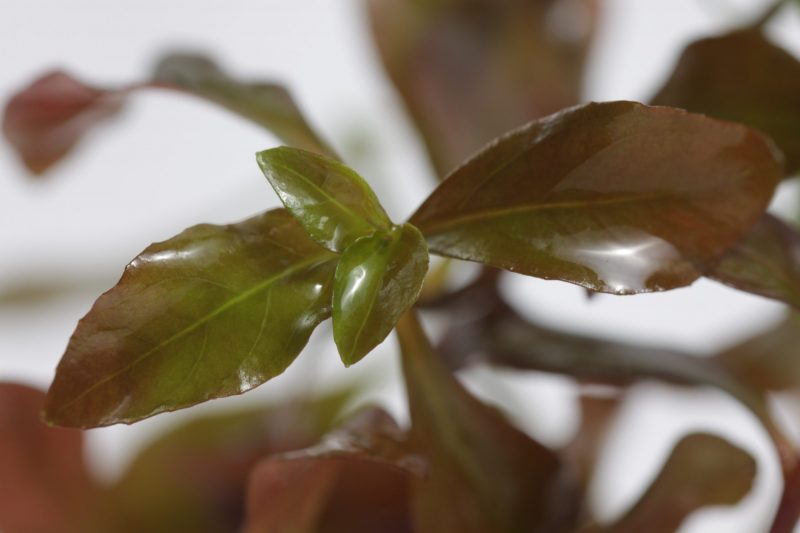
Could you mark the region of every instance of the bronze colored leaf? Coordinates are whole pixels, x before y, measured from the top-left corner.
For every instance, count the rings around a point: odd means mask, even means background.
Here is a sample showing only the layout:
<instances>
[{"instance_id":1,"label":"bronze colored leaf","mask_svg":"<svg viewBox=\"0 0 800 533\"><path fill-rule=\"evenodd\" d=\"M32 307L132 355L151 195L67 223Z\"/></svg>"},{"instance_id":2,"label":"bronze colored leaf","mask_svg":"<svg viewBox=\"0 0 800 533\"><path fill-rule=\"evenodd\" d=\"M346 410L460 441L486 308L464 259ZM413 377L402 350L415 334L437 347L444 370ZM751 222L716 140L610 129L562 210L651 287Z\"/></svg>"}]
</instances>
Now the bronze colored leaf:
<instances>
[{"instance_id":1,"label":"bronze colored leaf","mask_svg":"<svg viewBox=\"0 0 800 533\"><path fill-rule=\"evenodd\" d=\"M578 103L587 48L593 34L600 3L596 0L470 0L368 0L368 6L373 35L385 67L423 137L438 175L443 176L489 140L528 121Z\"/></svg>"},{"instance_id":2,"label":"bronze colored leaf","mask_svg":"<svg viewBox=\"0 0 800 533\"><path fill-rule=\"evenodd\" d=\"M244 523L246 490L250 472L258 462L270 454L283 453L313 445L332 425L345 403L351 399L354 391L346 389L318 397L299 398L254 409L196 418L168 432L149 445L138 455L117 484L110 488L107 505L113 512L115 533L163 532L224 533L239 530Z\"/></svg>"},{"instance_id":3,"label":"bronze colored leaf","mask_svg":"<svg viewBox=\"0 0 800 533\"><path fill-rule=\"evenodd\" d=\"M708 277L737 289L782 301L800 310L800 233L776 217L766 213L750 231L745 238L737 243L709 273Z\"/></svg>"},{"instance_id":4,"label":"bronze colored leaf","mask_svg":"<svg viewBox=\"0 0 800 533\"><path fill-rule=\"evenodd\" d=\"M286 88L279 84L259 82L242 82L231 77L209 58L199 55L175 53L164 56L157 64L151 86L178 89L209 100L223 106L241 117L252 121L279 137L285 144L298 147L335 158L336 154L318 135L309 124Z\"/></svg>"},{"instance_id":5,"label":"bronze colored leaf","mask_svg":"<svg viewBox=\"0 0 800 533\"><path fill-rule=\"evenodd\" d=\"M285 210L273 210L240 223L224 226L198 225L167 241L151 245L128 266L118 285L100 297L72 336L47 397L46 416L54 424L92 428L121 422L130 423L158 413L185 407L214 398L242 393L283 372L302 349L315 326L330 315L330 303L336 257L308 239L299 223Z\"/></svg>"},{"instance_id":6,"label":"bronze colored leaf","mask_svg":"<svg viewBox=\"0 0 800 533\"><path fill-rule=\"evenodd\" d=\"M425 459L412 451L407 435L387 412L377 407L371 406L362 409L352 415L339 427L327 434L315 445L304 449L288 452L273 458L288 460L342 458L372 461L396 467L418 477L427 474L427 464Z\"/></svg>"},{"instance_id":7,"label":"bronze colored leaf","mask_svg":"<svg viewBox=\"0 0 800 533\"><path fill-rule=\"evenodd\" d=\"M534 122L495 141L449 176L409 220L425 234L432 252L486 264L537 277L567 281L596 291L623 294L665 290L688 285L709 270L760 218L783 172L778 157L767 139L751 128L673 109L650 107L631 102L613 102L576 107Z\"/></svg>"},{"instance_id":8,"label":"bronze colored leaf","mask_svg":"<svg viewBox=\"0 0 800 533\"><path fill-rule=\"evenodd\" d=\"M773 327L723 351L716 358L717 362L734 375L760 390L777 391L800 387L800 313L789 313L786 317Z\"/></svg>"},{"instance_id":9,"label":"bronze colored leaf","mask_svg":"<svg viewBox=\"0 0 800 533\"><path fill-rule=\"evenodd\" d=\"M704 433L694 433L685 437L676 445L656 479L633 507L615 523L603 530L612 533L672 533L678 530L683 521L696 510L708 506L733 505L739 502L751 489L756 473L756 463L750 454L719 437Z\"/></svg>"},{"instance_id":10,"label":"bronze colored leaf","mask_svg":"<svg viewBox=\"0 0 800 533\"><path fill-rule=\"evenodd\" d=\"M770 42L759 29L746 29L715 37L700 40L688 46L679 60L671 77L653 99L654 104L676 107L722 119L740 122L761 130L773 138L786 157L786 170L790 175L800 169L800 62L788 52Z\"/></svg>"},{"instance_id":11,"label":"bronze colored leaf","mask_svg":"<svg viewBox=\"0 0 800 533\"><path fill-rule=\"evenodd\" d=\"M248 520L244 529L248 533L412 533L409 501L410 479L417 474L422 464L410 451L404 434L388 414L378 408L369 408L355 415L343 427L329 435L318 446L265 459L253 472L248 498Z\"/></svg>"},{"instance_id":12,"label":"bronze colored leaf","mask_svg":"<svg viewBox=\"0 0 800 533\"><path fill-rule=\"evenodd\" d=\"M428 343L415 316L410 311L397 323L412 422L412 438L417 448L430 462L430 474L414 484L414 511L416 531L420 533L471 533L569 530L573 524L579 499L575 481L564 469L558 456L510 425L500 413L477 401L453 378Z\"/></svg>"}]
</instances>

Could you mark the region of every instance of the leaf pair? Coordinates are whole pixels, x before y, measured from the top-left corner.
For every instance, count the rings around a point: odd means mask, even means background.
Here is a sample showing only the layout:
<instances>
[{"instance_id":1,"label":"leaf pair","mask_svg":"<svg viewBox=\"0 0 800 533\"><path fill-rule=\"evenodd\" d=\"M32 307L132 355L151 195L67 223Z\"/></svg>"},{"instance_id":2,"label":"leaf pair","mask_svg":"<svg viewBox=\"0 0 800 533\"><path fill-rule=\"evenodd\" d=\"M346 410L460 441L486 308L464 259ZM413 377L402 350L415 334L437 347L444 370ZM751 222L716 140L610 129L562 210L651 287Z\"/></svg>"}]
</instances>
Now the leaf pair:
<instances>
[{"instance_id":1,"label":"leaf pair","mask_svg":"<svg viewBox=\"0 0 800 533\"><path fill-rule=\"evenodd\" d=\"M355 172L341 163L303 150L282 147L258 153L258 163L286 207L303 225L317 243L341 255L337 266L333 288L333 335L342 359L348 365L357 362L388 335L403 312L416 301L428 266L427 248L424 239L417 229L409 224L394 226L366 182Z\"/></svg>"}]
</instances>

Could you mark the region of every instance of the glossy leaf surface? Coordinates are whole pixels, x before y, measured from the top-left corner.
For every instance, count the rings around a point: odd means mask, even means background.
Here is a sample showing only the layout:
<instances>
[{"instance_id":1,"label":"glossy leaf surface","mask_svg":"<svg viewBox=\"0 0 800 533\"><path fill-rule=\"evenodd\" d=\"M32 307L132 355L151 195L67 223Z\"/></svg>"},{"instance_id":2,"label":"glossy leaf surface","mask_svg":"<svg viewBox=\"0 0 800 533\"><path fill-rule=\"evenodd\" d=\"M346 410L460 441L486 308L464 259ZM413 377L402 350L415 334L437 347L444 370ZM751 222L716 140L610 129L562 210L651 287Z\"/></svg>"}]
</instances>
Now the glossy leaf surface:
<instances>
[{"instance_id":1,"label":"glossy leaf surface","mask_svg":"<svg viewBox=\"0 0 800 533\"><path fill-rule=\"evenodd\" d=\"M800 234L781 220L769 214L765 214L743 240L739 241L714 269L707 276L737 289L782 301L800 310Z\"/></svg>"},{"instance_id":2,"label":"glossy leaf surface","mask_svg":"<svg viewBox=\"0 0 800 533\"><path fill-rule=\"evenodd\" d=\"M415 317L409 311L399 322L398 327L412 423L412 437L421 453L430 461L430 474L414 485L414 509L416 532L421 533L470 533L569 530L573 523L577 497L574 482L561 468L561 462L555 454L510 425L501 414L476 400L453 378L428 343Z\"/></svg>"},{"instance_id":3,"label":"glossy leaf surface","mask_svg":"<svg viewBox=\"0 0 800 533\"><path fill-rule=\"evenodd\" d=\"M326 437L321 444L308 449L265 459L252 475L248 499L248 520L244 529L249 533L303 532L358 533L412 533L409 501L410 481L417 470L418 461L409 454L405 436L388 414L378 408L368 408L355 415L343 427Z\"/></svg>"},{"instance_id":4,"label":"glossy leaf surface","mask_svg":"<svg viewBox=\"0 0 800 533\"><path fill-rule=\"evenodd\" d=\"M38 79L11 99L5 108L2 127L4 135L17 152L25 166L34 174L41 174L63 157L75 146L79 139L98 123L114 115L121 107L124 97L124 92L105 91L88 86L61 71L54 71Z\"/></svg>"},{"instance_id":5,"label":"glossy leaf surface","mask_svg":"<svg viewBox=\"0 0 800 533\"><path fill-rule=\"evenodd\" d=\"M285 88L277 84L240 82L228 76L211 59L195 55L173 54L165 57L160 61L151 80L118 89L104 89L92 87L61 71L46 74L12 97L5 108L3 120L3 132L29 170L36 174L43 173L67 154L94 127L117 112L125 99L132 91L145 88L162 88L186 92L221 105L235 113L260 125L280 138L284 143L336 157L335 153L316 135Z\"/></svg>"},{"instance_id":6,"label":"glossy leaf surface","mask_svg":"<svg viewBox=\"0 0 800 533\"><path fill-rule=\"evenodd\" d=\"M303 225L313 240L332 251L341 252L358 238L369 235L377 231L388 231L392 224L369 185L354 171L338 161L303 150L286 147L280 147L257 153L257 162L285 206Z\"/></svg>"},{"instance_id":7,"label":"glossy leaf surface","mask_svg":"<svg viewBox=\"0 0 800 533\"><path fill-rule=\"evenodd\" d=\"M746 127L672 109L649 107L629 101L578 106L528 125L495 141L448 177L410 219L425 234L432 252L467 260L477 261L536 277L568 281L596 291L623 294L663 290L688 285L708 270L761 216L783 171L771 144L757 132Z\"/></svg>"},{"instance_id":8,"label":"glossy leaf surface","mask_svg":"<svg viewBox=\"0 0 800 533\"><path fill-rule=\"evenodd\" d=\"M51 531L78 533L85 531L81 525L88 506L95 496L97 489L87 473L83 457L83 436L79 431L48 427L39 419L45 393L20 384L0 383L0 530L10 533L35 533Z\"/></svg>"},{"instance_id":9,"label":"glossy leaf surface","mask_svg":"<svg viewBox=\"0 0 800 533\"><path fill-rule=\"evenodd\" d=\"M205 416L190 421L173 429L150 444L137 456L120 480L109 492L110 500L106 504L112 511L116 527L107 531L168 533L182 531L197 533L225 533L239 530L244 522L246 489L251 471L259 461L270 454L283 453L312 445L328 430L346 402L352 398L354 391L346 389L317 397L298 398L253 409Z\"/></svg>"},{"instance_id":10,"label":"glossy leaf surface","mask_svg":"<svg viewBox=\"0 0 800 533\"><path fill-rule=\"evenodd\" d=\"M688 46L679 60L671 77L653 99L653 104L677 107L719 118L743 123L759 129L773 138L785 155L788 174L796 172L800 166L800 62L788 52L773 44L758 29L748 29L698 41Z\"/></svg>"},{"instance_id":11,"label":"glossy leaf surface","mask_svg":"<svg viewBox=\"0 0 800 533\"><path fill-rule=\"evenodd\" d=\"M671 533L678 530L683 521L694 511L707 506L735 505L751 490L756 473L756 463L749 453L716 436L703 433L694 433L683 438L675 447L655 480L636 504L621 519L604 531L616 533L636 533L644 531L656 533Z\"/></svg>"},{"instance_id":12,"label":"glossy leaf surface","mask_svg":"<svg viewBox=\"0 0 800 533\"><path fill-rule=\"evenodd\" d=\"M347 365L357 362L387 337L402 314L413 305L421 289L428 265L428 255L425 240L416 228L407 223L386 233L378 233L358 240L345 250L337 266L333 294L333 329L334 339L343 362Z\"/></svg>"},{"instance_id":13,"label":"glossy leaf surface","mask_svg":"<svg viewBox=\"0 0 800 533\"><path fill-rule=\"evenodd\" d=\"M174 410L213 398L242 393L283 372L302 349L315 326L329 316L335 257L308 239L300 225L284 210L274 210L237 224L225 226L198 225L167 241L151 245L128 266L118 285L100 297L79 324L58 367L46 404L46 417L54 424L87 427L124 422L129 423L161 412Z\"/></svg>"},{"instance_id":14,"label":"glossy leaf surface","mask_svg":"<svg viewBox=\"0 0 800 533\"><path fill-rule=\"evenodd\" d=\"M575 104L579 101L584 61L597 18L599 4L598 0L476 0L468 2L457 0L369 0L368 5L373 34L385 67L423 137L438 175L442 177L489 140L528 121Z\"/></svg>"}]
</instances>

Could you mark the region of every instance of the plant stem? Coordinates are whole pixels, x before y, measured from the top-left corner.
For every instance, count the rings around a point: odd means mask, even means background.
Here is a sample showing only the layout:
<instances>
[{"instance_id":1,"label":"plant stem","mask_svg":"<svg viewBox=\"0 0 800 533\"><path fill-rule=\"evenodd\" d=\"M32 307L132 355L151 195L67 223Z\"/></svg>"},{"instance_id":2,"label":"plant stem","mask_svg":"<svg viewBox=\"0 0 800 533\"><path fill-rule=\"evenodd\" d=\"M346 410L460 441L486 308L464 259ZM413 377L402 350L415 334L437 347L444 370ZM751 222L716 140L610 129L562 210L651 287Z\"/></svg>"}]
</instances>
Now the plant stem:
<instances>
[{"instance_id":1,"label":"plant stem","mask_svg":"<svg viewBox=\"0 0 800 533\"><path fill-rule=\"evenodd\" d=\"M790 0L779 0L778 0L765 10L766 11L750 26L755 29L760 29L764 27ZM792 2L797 0L791 0Z\"/></svg>"}]
</instances>

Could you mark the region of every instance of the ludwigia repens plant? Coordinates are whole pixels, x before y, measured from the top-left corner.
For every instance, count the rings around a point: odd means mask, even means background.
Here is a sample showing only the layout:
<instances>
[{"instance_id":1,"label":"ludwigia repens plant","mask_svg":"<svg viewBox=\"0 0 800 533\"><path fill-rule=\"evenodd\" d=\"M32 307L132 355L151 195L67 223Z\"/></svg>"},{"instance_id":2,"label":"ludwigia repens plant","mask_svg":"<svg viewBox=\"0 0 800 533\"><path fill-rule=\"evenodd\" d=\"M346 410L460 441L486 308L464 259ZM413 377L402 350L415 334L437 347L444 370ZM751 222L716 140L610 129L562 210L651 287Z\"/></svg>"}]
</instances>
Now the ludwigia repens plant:
<instances>
[{"instance_id":1,"label":"ludwigia repens plant","mask_svg":"<svg viewBox=\"0 0 800 533\"><path fill-rule=\"evenodd\" d=\"M344 365L355 365L395 330L399 341L411 423L403 428L378 407L362 410L333 425L347 394L284 406L183 430L146 454L111 496L95 488L78 490L82 507L105 507L106 513L60 513L59 529L86 531L313 531L453 533L674 531L696 508L737 503L751 489L756 464L747 452L712 434L684 435L639 501L613 523L598 524L585 499L600 443L628 385L645 379L721 389L756 415L775 444L784 477L784 493L771 527L774 532L791 532L800 511L800 476L796 449L773 419L767 402L771 392L799 387L800 322L794 310L775 328L711 358L554 330L521 314L505 301L497 281L508 272L580 285L589 291L625 295L677 289L704 276L748 292L800 307L800 238L791 224L765 212L777 185L800 168L800 63L765 37L763 27L785 2L778 3L752 25L693 43L683 52L673 75L649 104L624 101L578 104L585 59L602 1L508 0L439 1L370 0L367 5L381 59L420 133L441 181L407 220L390 220L370 186L314 132L287 91L278 84L240 82L203 56L172 55L162 59L149 80L116 90L97 89L57 71L37 80L8 103L2 129L28 169L39 175L63 158L91 127L115 114L135 90L175 90L206 99L264 127L285 144L257 153L256 162L285 207L225 226L201 224L147 248L127 266L119 282L99 298L73 334L45 400L44 419L52 425L85 428L127 423L255 388L281 373L299 356L316 326L331 318L333 338ZM582 384L603 383L619 391L614 398L582 395L583 423L569 447L555 450L542 445L465 390L454 371L474 363L563 374ZM180 455L215 464L215 474L194 483L230 497L199 496L188 483L152 481L180 463ZM194 439L228 442L232 429L250 435L247 459L237 464L214 443L206 455L191 452ZM454 290L444 281L455 259L481 263L481 274ZM136 480L158 495L181 494L157 511L131 496ZM584 21L583 32L563 40L549 23L556 12ZM8 384L0 392L36 412L36 392ZM445 333L432 342L420 322L427 312L443 317ZM15 530L14 509L0 513L0 526ZM429 253L449 258L429 274ZM79 434L66 432L72 453L80 453ZM78 461L52 459L57 472ZM63 435L41 427L42 441ZM246 512L243 517L244 481L249 475Z\"/></svg>"}]
</instances>

